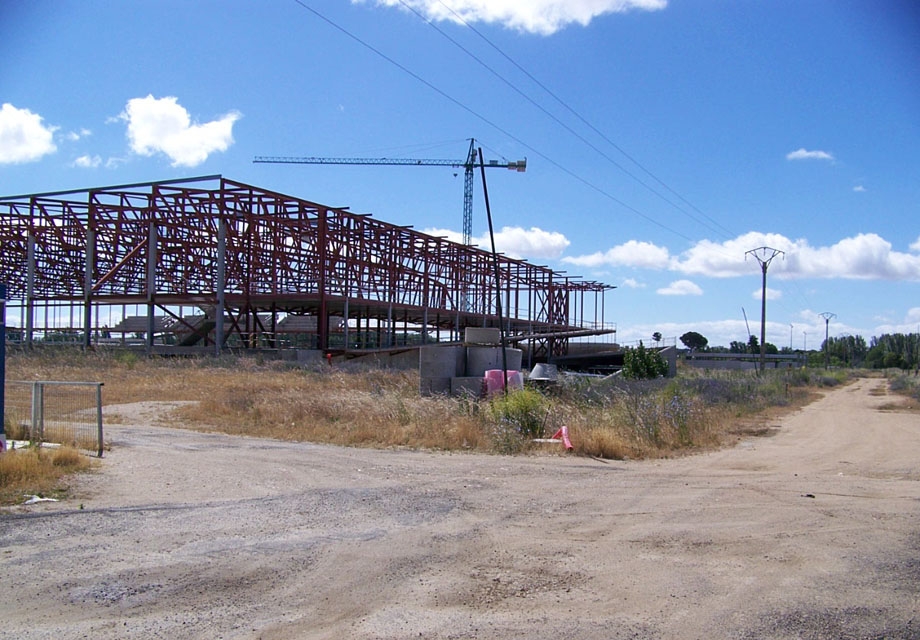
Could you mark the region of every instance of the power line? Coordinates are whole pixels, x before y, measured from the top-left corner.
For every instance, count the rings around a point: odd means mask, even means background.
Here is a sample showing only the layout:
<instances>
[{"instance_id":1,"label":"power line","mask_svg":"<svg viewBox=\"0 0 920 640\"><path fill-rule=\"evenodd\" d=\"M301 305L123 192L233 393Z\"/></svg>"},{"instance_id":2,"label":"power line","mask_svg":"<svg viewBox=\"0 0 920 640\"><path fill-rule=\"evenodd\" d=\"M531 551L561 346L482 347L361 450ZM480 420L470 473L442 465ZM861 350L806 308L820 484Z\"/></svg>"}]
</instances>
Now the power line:
<instances>
[{"instance_id":1,"label":"power line","mask_svg":"<svg viewBox=\"0 0 920 640\"><path fill-rule=\"evenodd\" d=\"M478 112L452 96L383 52L314 9L301 0L294 0L297 4L362 46L366 48L449 101L508 137L558 169L606 198L657 226L692 243L691 238L659 221L623 201L569 169Z\"/></svg>"},{"instance_id":2,"label":"power line","mask_svg":"<svg viewBox=\"0 0 920 640\"><path fill-rule=\"evenodd\" d=\"M362 46L369 50L452 103L503 134L559 170L605 198L654 225L690 243L695 242L692 238L672 227L655 219L649 215L627 203L565 166L430 82L308 5L302 0L293 0L300 6ZM731 232L687 201L599 130L591 124L536 78L457 14L447 7L462 22L581 121L653 179L677 197L727 233ZM528 100L602 155L609 157L543 108L492 69L489 65L482 61L433 25L435 29ZM610 161L644 186L689 217L715 231L673 203L610 159ZM727 257L732 256L725 248L719 247L718 252ZM408 8L418 15L413 9L400 0ZM800 297L808 304L799 290ZM428 19L418 16L429 24ZM785 306L781 300L780 305Z\"/></svg>"},{"instance_id":3,"label":"power line","mask_svg":"<svg viewBox=\"0 0 920 640\"><path fill-rule=\"evenodd\" d=\"M647 175L664 188L688 206L718 227L724 232L726 238L736 235L690 202L653 173L602 131L596 127L530 72L505 52L443 1L439 0L440 4L446 8L457 20L469 29L545 92L564 108ZM673 206L695 221L708 226L678 206L672 203L625 169L620 164L610 160L615 166ZM404 0L399 1L418 15ZM586 143L593 149L597 150L592 144ZM560 122L555 116L551 116L555 121ZM606 155L599 151L600 154L609 159ZM443 34L443 32L432 25L436 29ZM431 22L424 18L429 25ZM449 40L454 41L444 34Z\"/></svg>"},{"instance_id":4,"label":"power line","mask_svg":"<svg viewBox=\"0 0 920 640\"><path fill-rule=\"evenodd\" d=\"M531 97L487 63L440 28L431 20L427 18L404 0L398 1L411 12L520 96L576 138L646 189L697 223L720 235L725 231L724 226L721 231L687 211L641 179L621 164ZM547 92L584 123L601 136L637 166L678 197L680 196L652 174L594 127L570 107L540 83L535 78L481 34L464 21L466 25ZM464 20L445 4L444 6L460 20Z\"/></svg>"}]
</instances>

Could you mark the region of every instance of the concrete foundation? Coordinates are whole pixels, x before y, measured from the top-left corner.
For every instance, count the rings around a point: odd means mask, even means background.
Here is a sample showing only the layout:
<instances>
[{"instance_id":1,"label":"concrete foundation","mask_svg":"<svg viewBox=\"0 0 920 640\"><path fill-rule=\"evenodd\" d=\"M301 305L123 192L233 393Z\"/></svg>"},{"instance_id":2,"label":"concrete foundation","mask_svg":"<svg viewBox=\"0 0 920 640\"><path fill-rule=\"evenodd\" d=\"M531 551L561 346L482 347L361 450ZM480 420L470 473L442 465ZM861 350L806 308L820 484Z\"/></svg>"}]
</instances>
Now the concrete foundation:
<instances>
[{"instance_id":1,"label":"concrete foundation","mask_svg":"<svg viewBox=\"0 0 920 640\"><path fill-rule=\"evenodd\" d=\"M426 346L419 349L418 364L420 377L444 377L448 378L465 375L465 349L461 346Z\"/></svg>"},{"instance_id":2,"label":"concrete foundation","mask_svg":"<svg viewBox=\"0 0 920 640\"><path fill-rule=\"evenodd\" d=\"M453 394L452 382L455 378L445 377L420 377L419 384L419 392L421 396L430 396L440 394L446 395Z\"/></svg>"},{"instance_id":3,"label":"concrete foundation","mask_svg":"<svg viewBox=\"0 0 920 640\"><path fill-rule=\"evenodd\" d=\"M481 377L455 377L450 380L450 395L457 397L461 397L465 396L469 397L478 398L482 396L483 390L483 383L484 379Z\"/></svg>"},{"instance_id":4,"label":"concrete foundation","mask_svg":"<svg viewBox=\"0 0 920 640\"><path fill-rule=\"evenodd\" d=\"M499 328L488 328L466 327L464 335L464 344L469 345L484 345L497 346L501 344L501 333Z\"/></svg>"},{"instance_id":5,"label":"concrete foundation","mask_svg":"<svg viewBox=\"0 0 920 640\"><path fill-rule=\"evenodd\" d=\"M466 348L466 375L483 377L487 370L503 368L502 352L500 347L471 346ZM521 370L522 360L522 353L520 349L506 348L507 370Z\"/></svg>"}]
</instances>

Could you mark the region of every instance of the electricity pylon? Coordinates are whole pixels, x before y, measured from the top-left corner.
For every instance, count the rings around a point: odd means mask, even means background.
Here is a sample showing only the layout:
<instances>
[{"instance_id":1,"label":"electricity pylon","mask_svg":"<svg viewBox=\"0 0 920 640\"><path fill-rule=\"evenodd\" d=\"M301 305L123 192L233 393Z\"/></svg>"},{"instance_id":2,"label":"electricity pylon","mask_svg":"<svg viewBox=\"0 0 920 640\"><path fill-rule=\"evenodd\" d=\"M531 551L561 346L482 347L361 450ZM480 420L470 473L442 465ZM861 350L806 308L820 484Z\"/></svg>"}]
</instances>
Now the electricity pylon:
<instances>
[{"instance_id":1,"label":"electricity pylon","mask_svg":"<svg viewBox=\"0 0 920 640\"><path fill-rule=\"evenodd\" d=\"M784 252L780 250L764 246L759 248L747 251L744 256L752 255L760 263L762 271L762 303L761 326L760 349L760 369L762 373L765 369L765 333L766 311L766 284L767 272L769 265L773 259L779 255L784 256Z\"/></svg>"}]
</instances>

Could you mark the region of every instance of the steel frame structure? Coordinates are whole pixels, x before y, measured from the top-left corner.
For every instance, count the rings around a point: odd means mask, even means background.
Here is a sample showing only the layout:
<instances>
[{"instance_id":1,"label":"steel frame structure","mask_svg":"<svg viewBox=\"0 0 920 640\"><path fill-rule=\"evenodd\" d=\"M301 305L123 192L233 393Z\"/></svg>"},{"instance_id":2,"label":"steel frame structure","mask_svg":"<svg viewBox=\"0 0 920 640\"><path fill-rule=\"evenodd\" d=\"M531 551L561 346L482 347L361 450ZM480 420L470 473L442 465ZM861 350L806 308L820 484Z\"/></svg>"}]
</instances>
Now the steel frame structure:
<instances>
[{"instance_id":1,"label":"steel frame structure","mask_svg":"<svg viewBox=\"0 0 920 640\"><path fill-rule=\"evenodd\" d=\"M573 277L527 262L487 252L339 208L331 207L238 182L220 175L0 198L0 266L8 288L8 298L22 305L24 341L31 344L37 309L56 305L67 307L80 318L83 344L89 347L100 331L92 319L102 306L134 305L147 308L147 348L153 346L156 318L165 315L196 330L176 309L184 306L199 307L212 321L200 336L219 354L229 336L237 335L240 346L275 346L278 319L285 315L316 316L316 347L329 350L332 331L348 331L374 327L392 332L398 323L427 341L432 331L459 337L466 326L497 326L494 258L497 262L507 334L514 340L532 339L536 353L564 354L567 334L603 326L603 295L614 287Z\"/></svg>"}]
</instances>

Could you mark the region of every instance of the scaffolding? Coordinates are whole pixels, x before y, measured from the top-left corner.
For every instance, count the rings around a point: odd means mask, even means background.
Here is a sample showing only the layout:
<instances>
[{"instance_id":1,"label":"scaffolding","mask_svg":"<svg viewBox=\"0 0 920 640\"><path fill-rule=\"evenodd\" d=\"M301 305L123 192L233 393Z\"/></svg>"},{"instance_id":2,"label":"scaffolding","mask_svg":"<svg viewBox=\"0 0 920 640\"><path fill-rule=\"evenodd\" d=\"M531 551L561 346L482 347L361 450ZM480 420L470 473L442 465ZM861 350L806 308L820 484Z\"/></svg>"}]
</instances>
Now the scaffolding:
<instances>
[{"instance_id":1,"label":"scaffolding","mask_svg":"<svg viewBox=\"0 0 920 640\"><path fill-rule=\"evenodd\" d=\"M20 323L12 334L30 347L34 341L75 341L86 347L107 342L142 343L146 350L203 346L217 354L228 348L280 348L299 345L323 350L388 348L401 344L459 340L466 327L498 327L496 279L492 253L339 208L331 207L216 176L0 197L0 266L8 287L8 324ZM603 293L614 288L499 254L498 281L507 332L515 341L529 340L536 356L565 354L569 334L605 333Z\"/></svg>"}]
</instances>

